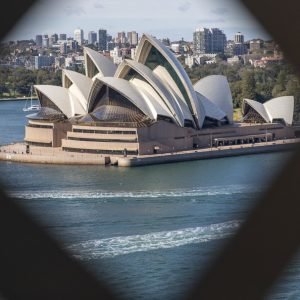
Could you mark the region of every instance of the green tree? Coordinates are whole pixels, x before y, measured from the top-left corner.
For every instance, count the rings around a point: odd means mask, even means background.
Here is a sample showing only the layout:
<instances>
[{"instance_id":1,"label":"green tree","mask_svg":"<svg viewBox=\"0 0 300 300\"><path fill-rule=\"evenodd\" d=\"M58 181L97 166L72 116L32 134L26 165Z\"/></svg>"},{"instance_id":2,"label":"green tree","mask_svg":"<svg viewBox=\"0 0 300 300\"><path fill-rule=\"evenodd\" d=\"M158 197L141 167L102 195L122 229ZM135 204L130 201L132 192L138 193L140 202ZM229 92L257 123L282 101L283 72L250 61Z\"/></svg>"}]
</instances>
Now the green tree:
<instances>
[{"instance_id":1,"label":"green tree","mask_svg":"<svg viewBox=\"0 0 300 300\"><path fill-rule=\"evenodd\" d=\"M242 93L242 82L241 80L239 81L230 83L230 87L232 95L233 100L233 104L234 108L240 108L242 105L243 94Z\"/></svg>"},{"instance_id":2,"label":"green tree","mask_svg":"<svg viewBox=\"0 0 300 300\"><path fill-rule=\"evenodd\" d=\"M248 70L244 72L242 78L242 98L252 99L255 100L256 98L256 84L255 80L254 73L253 71L248 71Z\"/></svg>"}]
</instances>

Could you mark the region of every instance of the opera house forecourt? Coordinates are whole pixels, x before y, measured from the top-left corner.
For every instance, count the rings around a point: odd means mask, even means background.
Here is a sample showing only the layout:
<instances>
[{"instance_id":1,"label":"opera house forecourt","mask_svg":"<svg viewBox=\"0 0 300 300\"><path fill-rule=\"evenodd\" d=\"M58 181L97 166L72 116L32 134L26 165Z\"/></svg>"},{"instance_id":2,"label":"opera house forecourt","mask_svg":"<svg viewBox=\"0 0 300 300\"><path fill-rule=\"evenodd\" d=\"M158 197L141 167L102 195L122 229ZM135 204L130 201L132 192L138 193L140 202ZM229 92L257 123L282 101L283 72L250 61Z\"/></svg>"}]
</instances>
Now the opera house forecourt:
<instances>
[{"instance_id":1,"label":"opera house forecourt","mask_svg":"<svg viewBox=\"0 0 300 300\"><path fill-rule=\"evenodd\" d=\"M197 159L276 151L286 149L296 142L300 136L300 127L293 125L294 100L292 96L273 99L263 104L249 99L243 99L243 122L233 122L233 103L230 88L226 77L216 75L203 78L193 86L185 70L170 50L154 37L144 34L140 40L134 60L126 59L117 67L110 59L89 48L84 47L85 75L66 69L62 71L62 87L36 84L35 88L41 107L40 111L27 116L29 122L26 126L24 143L0 147L0 158L7 160L26 162L80 164L113 164L121 166L132 166Z\"/></svg>"}]
</instances>

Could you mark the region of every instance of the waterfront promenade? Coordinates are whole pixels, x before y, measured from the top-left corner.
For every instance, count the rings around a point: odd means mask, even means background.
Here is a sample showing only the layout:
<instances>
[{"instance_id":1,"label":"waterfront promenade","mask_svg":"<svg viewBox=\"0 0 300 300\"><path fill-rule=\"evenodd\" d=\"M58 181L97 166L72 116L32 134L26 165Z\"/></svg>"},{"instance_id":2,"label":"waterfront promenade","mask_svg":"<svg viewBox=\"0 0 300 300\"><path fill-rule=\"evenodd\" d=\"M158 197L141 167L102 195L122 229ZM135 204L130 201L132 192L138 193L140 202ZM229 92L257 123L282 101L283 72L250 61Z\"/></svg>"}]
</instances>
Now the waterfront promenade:
<instances>
[{"instance_id":1,"label":"waterfront promenade","mask_svg":"<svg viewBox=\"0 0 300 300\"><path fill-rule=\"evenodd\" d=\"M0 160L7 161L26 163L57 164L86 165L117 165L120 167L132 167L168 163L196 160L218 158L234 156L246 155L263 153L293 150L296 144L300 142L300 138L296 139L289 139L251 144L235 145L197 149L172 153L146 155L140 156L117 156L97 154L66 152L59 148L50 148L31 146L28 154L26 151L26 145L22 143L0 146Z\"/></svg>"}]
</instances>

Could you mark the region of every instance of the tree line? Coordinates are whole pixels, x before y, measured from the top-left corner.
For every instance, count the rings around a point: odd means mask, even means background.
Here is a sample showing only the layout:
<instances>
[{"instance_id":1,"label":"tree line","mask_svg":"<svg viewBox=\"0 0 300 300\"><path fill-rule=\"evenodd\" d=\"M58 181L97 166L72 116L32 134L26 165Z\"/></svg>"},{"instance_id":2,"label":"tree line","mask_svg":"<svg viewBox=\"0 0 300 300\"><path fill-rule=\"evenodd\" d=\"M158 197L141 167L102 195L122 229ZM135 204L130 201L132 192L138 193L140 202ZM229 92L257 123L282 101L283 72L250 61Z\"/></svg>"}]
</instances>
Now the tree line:
<instances>
[{"instance_id":1,"label":"tree line","mask_svg":"<svg viewBox=\"0 0 300 300\"><path fill-rule=\"evenodd\" d=\"M53 85L61 86L61 71L54 72L49 70L44 69L34 70L28 70L23 67L11 68L0 66L0 98L22 97L30 95L30 90L32 85L40 84Z\"/></svg>"}]
</instances>

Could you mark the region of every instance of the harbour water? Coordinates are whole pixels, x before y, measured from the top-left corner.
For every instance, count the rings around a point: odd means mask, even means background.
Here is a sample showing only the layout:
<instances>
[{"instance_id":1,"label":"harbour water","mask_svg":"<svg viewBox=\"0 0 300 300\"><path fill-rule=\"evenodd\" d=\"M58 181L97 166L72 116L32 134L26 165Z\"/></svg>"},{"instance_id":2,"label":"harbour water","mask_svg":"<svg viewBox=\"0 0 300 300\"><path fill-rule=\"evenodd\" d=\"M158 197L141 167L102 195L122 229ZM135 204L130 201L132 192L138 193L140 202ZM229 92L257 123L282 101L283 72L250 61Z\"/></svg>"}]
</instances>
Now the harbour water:
<instances>
[{"instance_id":1,"label":"harbour water","mask_svg":"<svg viewBox=\"0 0 300 300\"><path fill-rule=\"evenodd\" d=\"M288 157L290 153L265 154L134 168L124 168L97 166L64 166L12 163L0 162L1 179L10 194L17 197L18 201L56 238L63 242L65 248L99 277L108 280L121 297L128 299L181 299L194 277L203 271L221 247L242 223L249 211ZM24 101L0 102L0 144L6 144L24 139L25 114L22 110ZM268 299L300 299L300 259L296 259L289 267L270 295Z\"/></svg>"}]
</instances>

